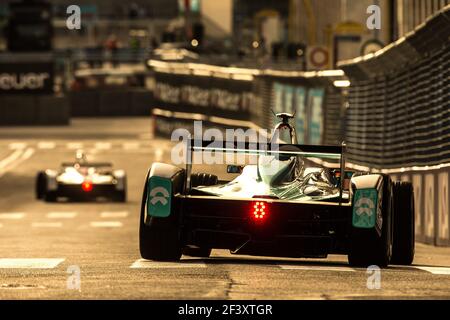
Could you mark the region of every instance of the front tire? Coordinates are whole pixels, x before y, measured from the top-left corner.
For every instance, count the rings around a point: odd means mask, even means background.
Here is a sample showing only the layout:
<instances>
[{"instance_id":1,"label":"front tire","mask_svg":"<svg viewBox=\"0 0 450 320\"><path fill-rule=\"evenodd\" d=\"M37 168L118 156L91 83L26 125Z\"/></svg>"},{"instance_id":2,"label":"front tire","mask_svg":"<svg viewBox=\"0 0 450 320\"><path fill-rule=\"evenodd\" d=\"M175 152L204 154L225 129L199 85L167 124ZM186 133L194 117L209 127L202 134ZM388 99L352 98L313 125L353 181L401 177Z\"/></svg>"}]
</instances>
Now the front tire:
<instances>
[{"instance_id":1,"label":"front tire","mask_svg":"<svg viewBox=\"0 0 450 320\"><path fill-rule=\"evenodd\" d=\"M193 173L195 174L191 174L191 187L206 186L208 186L217 185L218 181L218 177L216 175L205 173Z\"/></svg>"},{"instance_id":2,"label":"front tire","mask_svg":"<svg viewBox=\"0 0 450 320\"><path fill-rule=\"evenodd\" d=\"M47 191L45 194L44 199L46 202L56 202L57 200L57 193L55 192L51 192Z\"/></svg>"},{"instance_id":3,"label":"front tire","mask_svg":"<svg viewBox=\"0 0 450 320\"><path fill-rule=\"evenodd\" d=\"M411 265L414 259L415 249L415 218L414 195L412 184L408 182L396 182L394 185L394 231L393 248L392 263L399 265Z\"/></svg>"}]
</instances>

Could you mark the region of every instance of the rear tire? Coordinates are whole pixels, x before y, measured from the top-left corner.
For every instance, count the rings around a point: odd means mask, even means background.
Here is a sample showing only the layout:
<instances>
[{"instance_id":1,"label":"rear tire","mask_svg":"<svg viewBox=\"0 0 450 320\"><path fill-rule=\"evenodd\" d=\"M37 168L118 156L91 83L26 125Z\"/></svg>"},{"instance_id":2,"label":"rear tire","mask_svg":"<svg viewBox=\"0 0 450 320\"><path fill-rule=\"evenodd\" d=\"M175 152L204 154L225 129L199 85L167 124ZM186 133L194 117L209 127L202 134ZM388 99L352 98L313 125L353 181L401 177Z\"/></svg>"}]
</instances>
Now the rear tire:
<instances>
[{"instance_id":1,"label":"rear tire","mask_svg":"<svg viewBox=\"0 0 450 320\"><path fill-rule=\"evenodd\" d=\"M46 202L56 202L58 193L56 189L56 191L51 191L47 190L48 181L48 177L47 174L40 172L38 177L38 181L40 178L41 187L40 192L41 190L41 198L39 199L43 199Z\"/></svg>"},{"instance_id":2,"label":"rear tire","mask_svg":"<svg viewBox=\"0 0 450 320\"><path fill-rule=\"evenodd\" d=\"M415 249L415 218L414 195L412 184L408 182L396 182L394 185L394 231L393 248L392 263L399 265L411 265L414 259Z\"/></svg>"},{"instance_id":3,"label":"rear tire","mask_svg":"<svg viewBox=\"0 0 450 320\"><path fill-rule=\"evenodd\" d=\"M182 248L180 236L180 230L179 215L177 214L178 208L173 208L170 216L166 218L151 217L151 221L147 225L145 221L147 206L147 198L149 174L148 172L145 182L141 205L139 237L139 245L141 257L148 260L165 261L179 261L182 254ZM172 180L174 193L181 192L183 187L184 179L184 171L181 170Z\"/></svg>"},{"instance_id":4,"label":"rear tire","mask_svg":"<svg viewBox=\"0 0 450 320\"><path fill-rule=\"evenodd\" d=\"M218 182L218 178L216 175L205 173L193 173L195 174L191 174L191 187L205 186L209 186L216 185Z\"/></svg>"},{"instance_id":5,"label":"rear tire","mask_svg":"<svg viewBox=\"0 0 450 320\"><path fill-rule=\"evenodd\" d=\"M352 232L350 240L350 251L348 255L348 261L351 266L360 267L367 267L371 265L375 265L379 267L387 267L390 262L392 253L392 240L393 228L392 224L393 208L392 183L389 176L383 174L383 183L382 210L383 220L381 232L381 237L375 229L368 230L352 228Z\"/></svg>"},{"instance_id":6,"label":"rear tire","mask_svg":"<svg viewBox=\"0 0 450 320\"><path fill-rule=\"evenodd\" d=\"M40 200L45 198L44 197L46 192L46 176L45 172L41 171L39 172L38 173L36 179L36 189L35 187L36 193L36 199Z\"/></svg>"}]
</instances>

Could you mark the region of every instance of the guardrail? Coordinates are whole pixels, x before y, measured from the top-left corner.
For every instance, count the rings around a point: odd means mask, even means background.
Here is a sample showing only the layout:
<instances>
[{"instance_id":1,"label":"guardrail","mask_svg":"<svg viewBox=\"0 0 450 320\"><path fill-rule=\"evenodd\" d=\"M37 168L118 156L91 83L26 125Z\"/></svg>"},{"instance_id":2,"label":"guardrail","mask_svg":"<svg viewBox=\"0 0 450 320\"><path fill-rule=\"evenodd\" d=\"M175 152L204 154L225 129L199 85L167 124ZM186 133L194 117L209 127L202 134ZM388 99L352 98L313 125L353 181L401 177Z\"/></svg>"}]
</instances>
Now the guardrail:
<instances>
[{"instance_id":1,"label":"guardrail","mask_svg":"<svg viewBox=\"0 0 450 320\"><path fill-rule=\"evenodd\" d=\"M411 181L414 186L416 205L416 234L420 240L433 244L450 245L449 223L450 207L449 185L450 161L450 6L446 6L441 12L430 18L413 32L377 53L345 62L339 65L350 79L351 83L349 90L346 123L346 138L349 161L372 170L385 172L403 180Z\"/></svg>"}]
</instances>

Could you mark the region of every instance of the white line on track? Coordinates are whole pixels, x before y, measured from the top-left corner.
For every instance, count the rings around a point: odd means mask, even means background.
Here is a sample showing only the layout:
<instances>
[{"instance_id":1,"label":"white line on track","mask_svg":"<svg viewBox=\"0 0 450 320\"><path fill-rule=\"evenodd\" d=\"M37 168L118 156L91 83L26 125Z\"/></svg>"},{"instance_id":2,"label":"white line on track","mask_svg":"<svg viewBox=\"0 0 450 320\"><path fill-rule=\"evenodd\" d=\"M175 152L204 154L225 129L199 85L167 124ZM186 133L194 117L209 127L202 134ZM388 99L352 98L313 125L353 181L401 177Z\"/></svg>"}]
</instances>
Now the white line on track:
<instances>
[{"instance_id":1,"label":"white line on track","mask_svg":"<svg viewBox=\"0 0 450 320\"><path fill-rule=\"evenodd\" d=\"M359 270L348 267L318 266L294 265L278 265L281 269L286 270L293 270L316 271L325 271L346 272L355 272ZM450 275L450 267L444 267L422 266L402 266L390 265L388 269L395 270L414 271L418 270L427 272L436 275ZM364 272L365 272L365 269L360 269Z\"/></svg>"},{"instance_id":2,"label":"white line on track","mask_svg":"<svg viewBox=\"0 0 450 320\"><path fill-rule=\"evenodd\" d=\"M71 143L67 143L66 146L69 149L82 149L83 147L83 143L79 142L69 142Z\"/></svg>"},{"instance_id":3,"label":"white line on track","mask_svg":"<svg viewBox=\"0 0 450 320\"><path fill-rule=\"evenodd\" d=\"M122 222L118 221L94 221L90 223L90 226L96 228L118 228L123 226Z\"/></svg>"},{"instance_id":4,"label":"white line on track","mask_svg":"<svg viewBox=\"0 0 450 320\"><path fill-rule=\"evenodd\" d=\"M123 149L128 150L134 150L139 149L140 145L140 143L138 142L126 142L124 143L123 144Z\"/></svg>"},{"instance_id":5,"label":"white line on track","mask_svg":"<svg viewBox=\"0 0 450 320\"><path fill-rule=\"evenodd\" d=\"M9 149L15 150L20 149L25 149L27 146L27 144L22 142L13 142L15 143L10 143L9 145Z\"/></svg>"},{"instance_id":6,"label":"white line on track","mask_svg":"<svg viewBox=\"0 0 450 320\"><path fill-rule=\"evenodd\" d=\"M281 269L286 270L294 270L315 271L324 271L345 272L356 272L356 269L351 268L347 267L340 267L324 266L320 266L292 265L278 265Z\"/></svg>"},{"instance_id":7,"label":"white line on track","mask_svg":"<svg viewBox=\"0 0 450 320\"><path fill-rule=\"evenodd\" d=\"M37 144L37 148L40 149L54 149L56 146L57 145L53 142L43 141Z\"/></svg>"},{"instance_id":8,"label":"white line on track","mask_svg":"<svg viewBox=\"0 0 450 320\"><path fill-rule=\"evenodd\" d=\"M206 268L206 267L205 263L200 262L186 261L181 260L180 262L159 262L142 259L138 259L129 267L135 269L142 268L157 269L180 268Z\"/></svg>"},{"instance_id":9,"label":"white line on track","mask_svg":"<svg viewBox=\"0 0 450 320\"><path fill-rule=\"evenodd\" d=\"M439 267L421 266L411 266L411 268L413 268L425 271L431 273L435 275L450 275L450 267Z\"/></svg>"},{"instance_id":10,"label":"white line on track","mask_svg":"<svg viewBox=\"0 0 450 320\"><path fill-rule=\"evenodd\" d=\"M18 213L0 213L0 219L5 220L17 220L21 219L25 217L25 213L21 213L17 212Z\"/></svg>"},{"instance_id":11,"label":"white line on track","mask_svg":"<svg viewBox=\"0 0 450 320\"><path fill-rule=\"evenodd\" d=\"M0 161L0 169L2 169L18 159L23 154L23 150L21 149L17 149L8 156Z\"/></svg>"},{"instance_id":12,"label":"white line on track","mask_svg":"<svg viewBox=\"0 0 450 320\"><path fill-rule=\"evenodd\" d=\"M128 215L128 211L103 211L105 212L101 212L100 216L102 217L100 218L126 218Z\"/></svg>"},{"instance_id":13,"label":"white line on track","mask_svg":"<svg viewBox=\"0 0 450 320\"><path fill-rule=\"evenodd\" d=\"M35 228L58 228L62 227L62 222L34 222L33 224L32 222L32 227Z\"/></svg>"},{"instance_id":14,"label":"white line on track","mask_svg":"<svg viewBox=\"0 0 450 320\"><path fill-rule=\"evenodd\" d=\"M107 142L98 142L96 143L95 144L95 148L99 150L106 150L111 149L112 145L111 143Z\"/></svg>"},{"instance_id":15,"label":"white line on track","mask_svg":"<svg viewBox=\"0 0 450 320\"><path fill-rule=\"evenodd\" d=\"M35 150L32 148L28 148L26 149L19 149L15 151L9 156L1 161L0 164L0 177L1 177L7 172L15 167L22 162L28 159L34 154Z\"/></svg>"},{"instance_id":16,"label":"white line on track","mask_svg":"<svg viewBox=\"0 0 450 320\"><path fill-rule=\"evenodd\" d=\"M10 258L0 258L0 269L13 269L17 268L22 269L26 268L27 269L51 269L56 267L66 259L62 258L16 258L18 259Z\"/></svg>"},{"instance_id":17,"label":"white line on track","mask_svg":"<svg viewBox=\"0 0 450 320\"><path fill-rule=\"evenodd\" d=\"M69 219L73 218L77 216L77 212L49 212L46 216L47 218L52 219Z\"/></svg>"}]
</instances>

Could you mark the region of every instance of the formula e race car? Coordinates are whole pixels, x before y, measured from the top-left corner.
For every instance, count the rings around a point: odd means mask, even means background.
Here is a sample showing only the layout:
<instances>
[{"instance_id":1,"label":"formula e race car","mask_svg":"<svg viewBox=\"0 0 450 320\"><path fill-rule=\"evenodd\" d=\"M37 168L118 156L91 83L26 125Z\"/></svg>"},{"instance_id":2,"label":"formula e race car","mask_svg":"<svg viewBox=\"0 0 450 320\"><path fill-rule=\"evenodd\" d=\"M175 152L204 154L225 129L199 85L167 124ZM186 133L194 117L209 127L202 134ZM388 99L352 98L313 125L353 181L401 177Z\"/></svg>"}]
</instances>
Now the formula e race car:
<instances>
[{"instance_id":1,"label":"formula e race car","mask_svg":"<svg viewBox=\"0 0 450 320\"><path fill-rule=\"evenodd\" d=\"M212 249L229 249L232 254L258 255L263 256L325 258L329 254L346 254L351 266L365 266L374 265L385 267L389 264L410 265L414 257L414 199L412 185L406 182L393 182L388 175L379 173L357 172L345 169L345 146L318 146L297 144L295 129L288 121L294 116L287 114L279 114L280 121L275 128L269 143L253 145L247 141L228 142L188 140L186 168L182 168L169 164L153 163L145 178L140 219L140 253L143 258L164 261L178 261L182 254L199 257L208 257ZM193 173L192 155L196 152L243 154L256 157L255 164L244 165L226 164L226 174L235 178L219 179L217 169L210 173ZM288 143L280 143L280 132L288 133Z\"/></svg>"},{"instance_id":2,"label":"formula e race car","mask_svg":"<svg viewBox=\"0 0 450 320\"><path fill-rule=\"evenodd\" d=\"M42 199L47 202L54 202L61 198L66 198L70 200L83 201L94 200L98 198L106 198L120 202L126 202L127 190L127 178L124 170L113 170L110 163L89 162L86 157L85 153L77 150L75 162L62 163L60 170L49 170L38 172L36 180L36 195L37 199Z\"/></svg>"}]
</instances>

